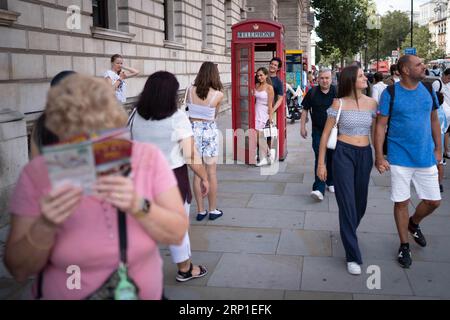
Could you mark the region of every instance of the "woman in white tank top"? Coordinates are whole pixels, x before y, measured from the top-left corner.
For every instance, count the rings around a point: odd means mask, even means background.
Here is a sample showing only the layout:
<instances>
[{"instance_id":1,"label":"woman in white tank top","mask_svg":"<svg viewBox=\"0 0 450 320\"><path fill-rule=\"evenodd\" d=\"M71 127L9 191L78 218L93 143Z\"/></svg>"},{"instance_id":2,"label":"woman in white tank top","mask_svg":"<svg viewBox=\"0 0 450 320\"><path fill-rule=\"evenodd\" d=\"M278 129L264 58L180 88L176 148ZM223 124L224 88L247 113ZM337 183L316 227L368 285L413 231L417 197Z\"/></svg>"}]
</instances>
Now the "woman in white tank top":
<instances>
[{"instance_id":1,"label":"woman in white tank top","mask_svg":"<svg viewBox=\"0 0 450 320\"><path fill-rule=\"evenodd\" d=\"M254 90L255 102L255 128L258 133L258 143L259 155L257 149L257 157L261 160L255 165L260 166L269 165L271 162L270 151L268 147L267 141L264 137L263 130L269 120L270 124L272 121L273 107L274 91L268 71L266 68L262 67L257 70L255 80L256 78L256 89Z\"/></svg>"},{"instance_id":2,"label":"woman in white tank top","mask_svg":"<svg viewBox=\"0 0 450 320\"><path fill-rule=\"evenodd\" d=\"M217 187L216 166L219 153L219 138L217 126L215 121L223 96L222 90L223 88L217 67L213 62L204 62L201 67L194 83L193 87L189 88L189 97L188 106L194 135L195 145L207 170L210 187L208 195L208 211L205 210L200 185L200 179L194 175L193 189L198 211L197 220L200 221L204 219L209 212L209 220L214 220L222 216L223 212L217 209Z\"/></svg>"}]
</instances>

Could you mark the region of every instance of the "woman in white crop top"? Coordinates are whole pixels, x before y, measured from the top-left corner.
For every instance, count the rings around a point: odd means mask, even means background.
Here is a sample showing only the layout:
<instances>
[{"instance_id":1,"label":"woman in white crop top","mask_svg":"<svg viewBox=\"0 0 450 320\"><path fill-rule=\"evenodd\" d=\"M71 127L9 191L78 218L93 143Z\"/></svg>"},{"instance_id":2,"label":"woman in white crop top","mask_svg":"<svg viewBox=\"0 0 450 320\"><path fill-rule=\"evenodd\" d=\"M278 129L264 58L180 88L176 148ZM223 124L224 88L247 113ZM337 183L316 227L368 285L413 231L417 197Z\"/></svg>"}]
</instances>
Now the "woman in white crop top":
<instances>
[{"instance_id":1,"label":"woman in white crop top","mask_svg":"<svg viewBox=\"0 0 450 320\"><path fill-rule=\"evenodd\" d=\"M204 62L201 67L193 85L189 90L189 98L187 104L189 111L192 128L194 135L195 145L207 170L210 187L208 195L208 211L206 211L204 205L200 187L200 179L194 175L193 189L198 211L197 220L200 221L204 219L209 212L209 220L214 220L222 216L223 212L217 209L217 187L216 166L219 153L219 136L217 126L215 120L223 98L223 94L221 91L223 88L217 66L211 62Z\"/></svg>"},{"instance_id":2,"label":"woman in white crop top","mask_svg":"<svg viewBox=\"0 0 450 320\"><path fill-rule=\"evenodd\" d=\"M343 69L339 78L338 97L328 110L328 118L325 125L320 142L317 175L322 181L326 181L327 172L325 164L325 156L327 144L332 127L336 124L337 113L341 110L338 122L338 140L333 155L333 178L335 189L335 194L339 209L339 215L340 233L346 254L347 269L350 274L357 275L361 274L362 258L356 233L358 227L366 211L370 176L373 165L372 149L370 145L369 134L373 136L377 104L375 100L363 94L363 90L367 88L367 80L362 69L357 66L350 66Z\"/></svg>"}]
</instances>

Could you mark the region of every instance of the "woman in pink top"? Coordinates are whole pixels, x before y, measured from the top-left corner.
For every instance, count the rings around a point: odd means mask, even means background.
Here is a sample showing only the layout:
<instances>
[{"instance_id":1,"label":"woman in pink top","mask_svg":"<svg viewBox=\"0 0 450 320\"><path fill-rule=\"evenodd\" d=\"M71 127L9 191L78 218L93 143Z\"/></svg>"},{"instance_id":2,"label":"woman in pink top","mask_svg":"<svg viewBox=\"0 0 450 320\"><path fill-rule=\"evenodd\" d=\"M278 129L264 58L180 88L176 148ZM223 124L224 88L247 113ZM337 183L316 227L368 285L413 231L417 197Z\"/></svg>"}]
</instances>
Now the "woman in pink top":
<instances>
[{"instance_id":1,"label":"woman in pink top","mask_svg":"<svg viewBox=\"0 0 450 320\"><path fill-rule=\"evenodd\" d=\"M268 165L271 163L270 152L267 141L264 137L263 130L267 123L272 122L274 91L268 70L261 66L256 73L256 88L254 91L255 101L255 128L258 132L258 146L259 152L257 156L260 161L255 165L260 166Z\"/></svg>"},{"instance_id":2,"label":"woman in pink top","mask_svg":"<svg viewBox=\"0 0 450 320\"><path fill-rule=\"evenodd\" d=\"M117 210L125 211L128 243L127 256L128 275L139 288L139 299L161 299L163 286L162 262L157 243L180 244L188 224L175 178L161 152L150 144L133 143L131 162L132 170L131 177L109 176L99 178L95 186L96 195L84 195L81 189L68 185L52 189L50 183L44 158L39 156L30 161L23 169L10 201L11 229L6 245L5 264L17 281L25 281L28 277L41 274L42 299L85 299L97 290L118 267L120 256L119 250ZM119 107L113 91L103 80L79 75L72 75L63 80L60 84L50 89L45 111L47 127L62 140L81 134L92 133L99 130L124 127L127 119L126 113ZM77 273L78 281L74 281L73 269ZM36 284L33 289L36 296Z\"/></svg>"}]
</instances>

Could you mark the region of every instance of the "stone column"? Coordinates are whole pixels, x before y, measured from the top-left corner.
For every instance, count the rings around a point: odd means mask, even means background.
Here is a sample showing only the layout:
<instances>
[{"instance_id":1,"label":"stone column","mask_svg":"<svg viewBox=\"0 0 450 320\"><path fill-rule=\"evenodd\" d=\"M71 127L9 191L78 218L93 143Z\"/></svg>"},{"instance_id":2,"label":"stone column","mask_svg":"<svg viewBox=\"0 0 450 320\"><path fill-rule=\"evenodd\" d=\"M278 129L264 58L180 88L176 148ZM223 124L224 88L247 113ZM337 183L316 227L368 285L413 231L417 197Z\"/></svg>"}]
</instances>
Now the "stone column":
<instances>
[{"instance_id":1,"label":"stone column","mask_svg":"<svg viewBox=\"0 0 450 320\"><path fill-rule=\"evenodd\" d=\"M9 197L23 167L28 161L28 150L26 124L22 113L8 109L0 109L0 229L6 225L9 221L8 203Z\"/></svg>"},{"instance_id":2,"label":"stone column","mask_svg":"<svg viewBox=\"0 0 450 320\"><path fill-rule=\"evenodd\" d=\"M299 0L280 0L278 4L279 8L279 21L284 24L285 28L285 45L286 49L300 49L300 17L301 11Z\"/></svg>"}]
</instances>

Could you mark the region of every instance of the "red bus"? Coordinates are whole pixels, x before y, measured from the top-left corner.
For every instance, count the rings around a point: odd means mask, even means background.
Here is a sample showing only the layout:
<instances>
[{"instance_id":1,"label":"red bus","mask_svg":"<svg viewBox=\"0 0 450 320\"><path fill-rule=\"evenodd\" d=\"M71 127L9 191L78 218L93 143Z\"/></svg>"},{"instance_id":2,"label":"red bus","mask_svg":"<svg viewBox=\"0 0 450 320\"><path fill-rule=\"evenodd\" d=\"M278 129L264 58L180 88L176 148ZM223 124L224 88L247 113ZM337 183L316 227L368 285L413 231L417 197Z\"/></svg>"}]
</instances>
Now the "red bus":
<instances>
[{"instance_id":1,"label":"red bus","mask_svg":"<svg viewBox=\"0 0 450 320\"><path fill-rule=\"evenodd\" d=\"M385 73L389 73L390 71L390 66L388 61L379 61L378 64L378 72ZM377 70L377 65L376 61L371 63L370 69L372 72L376 72Z\"/></svg>"}]
</instances>

